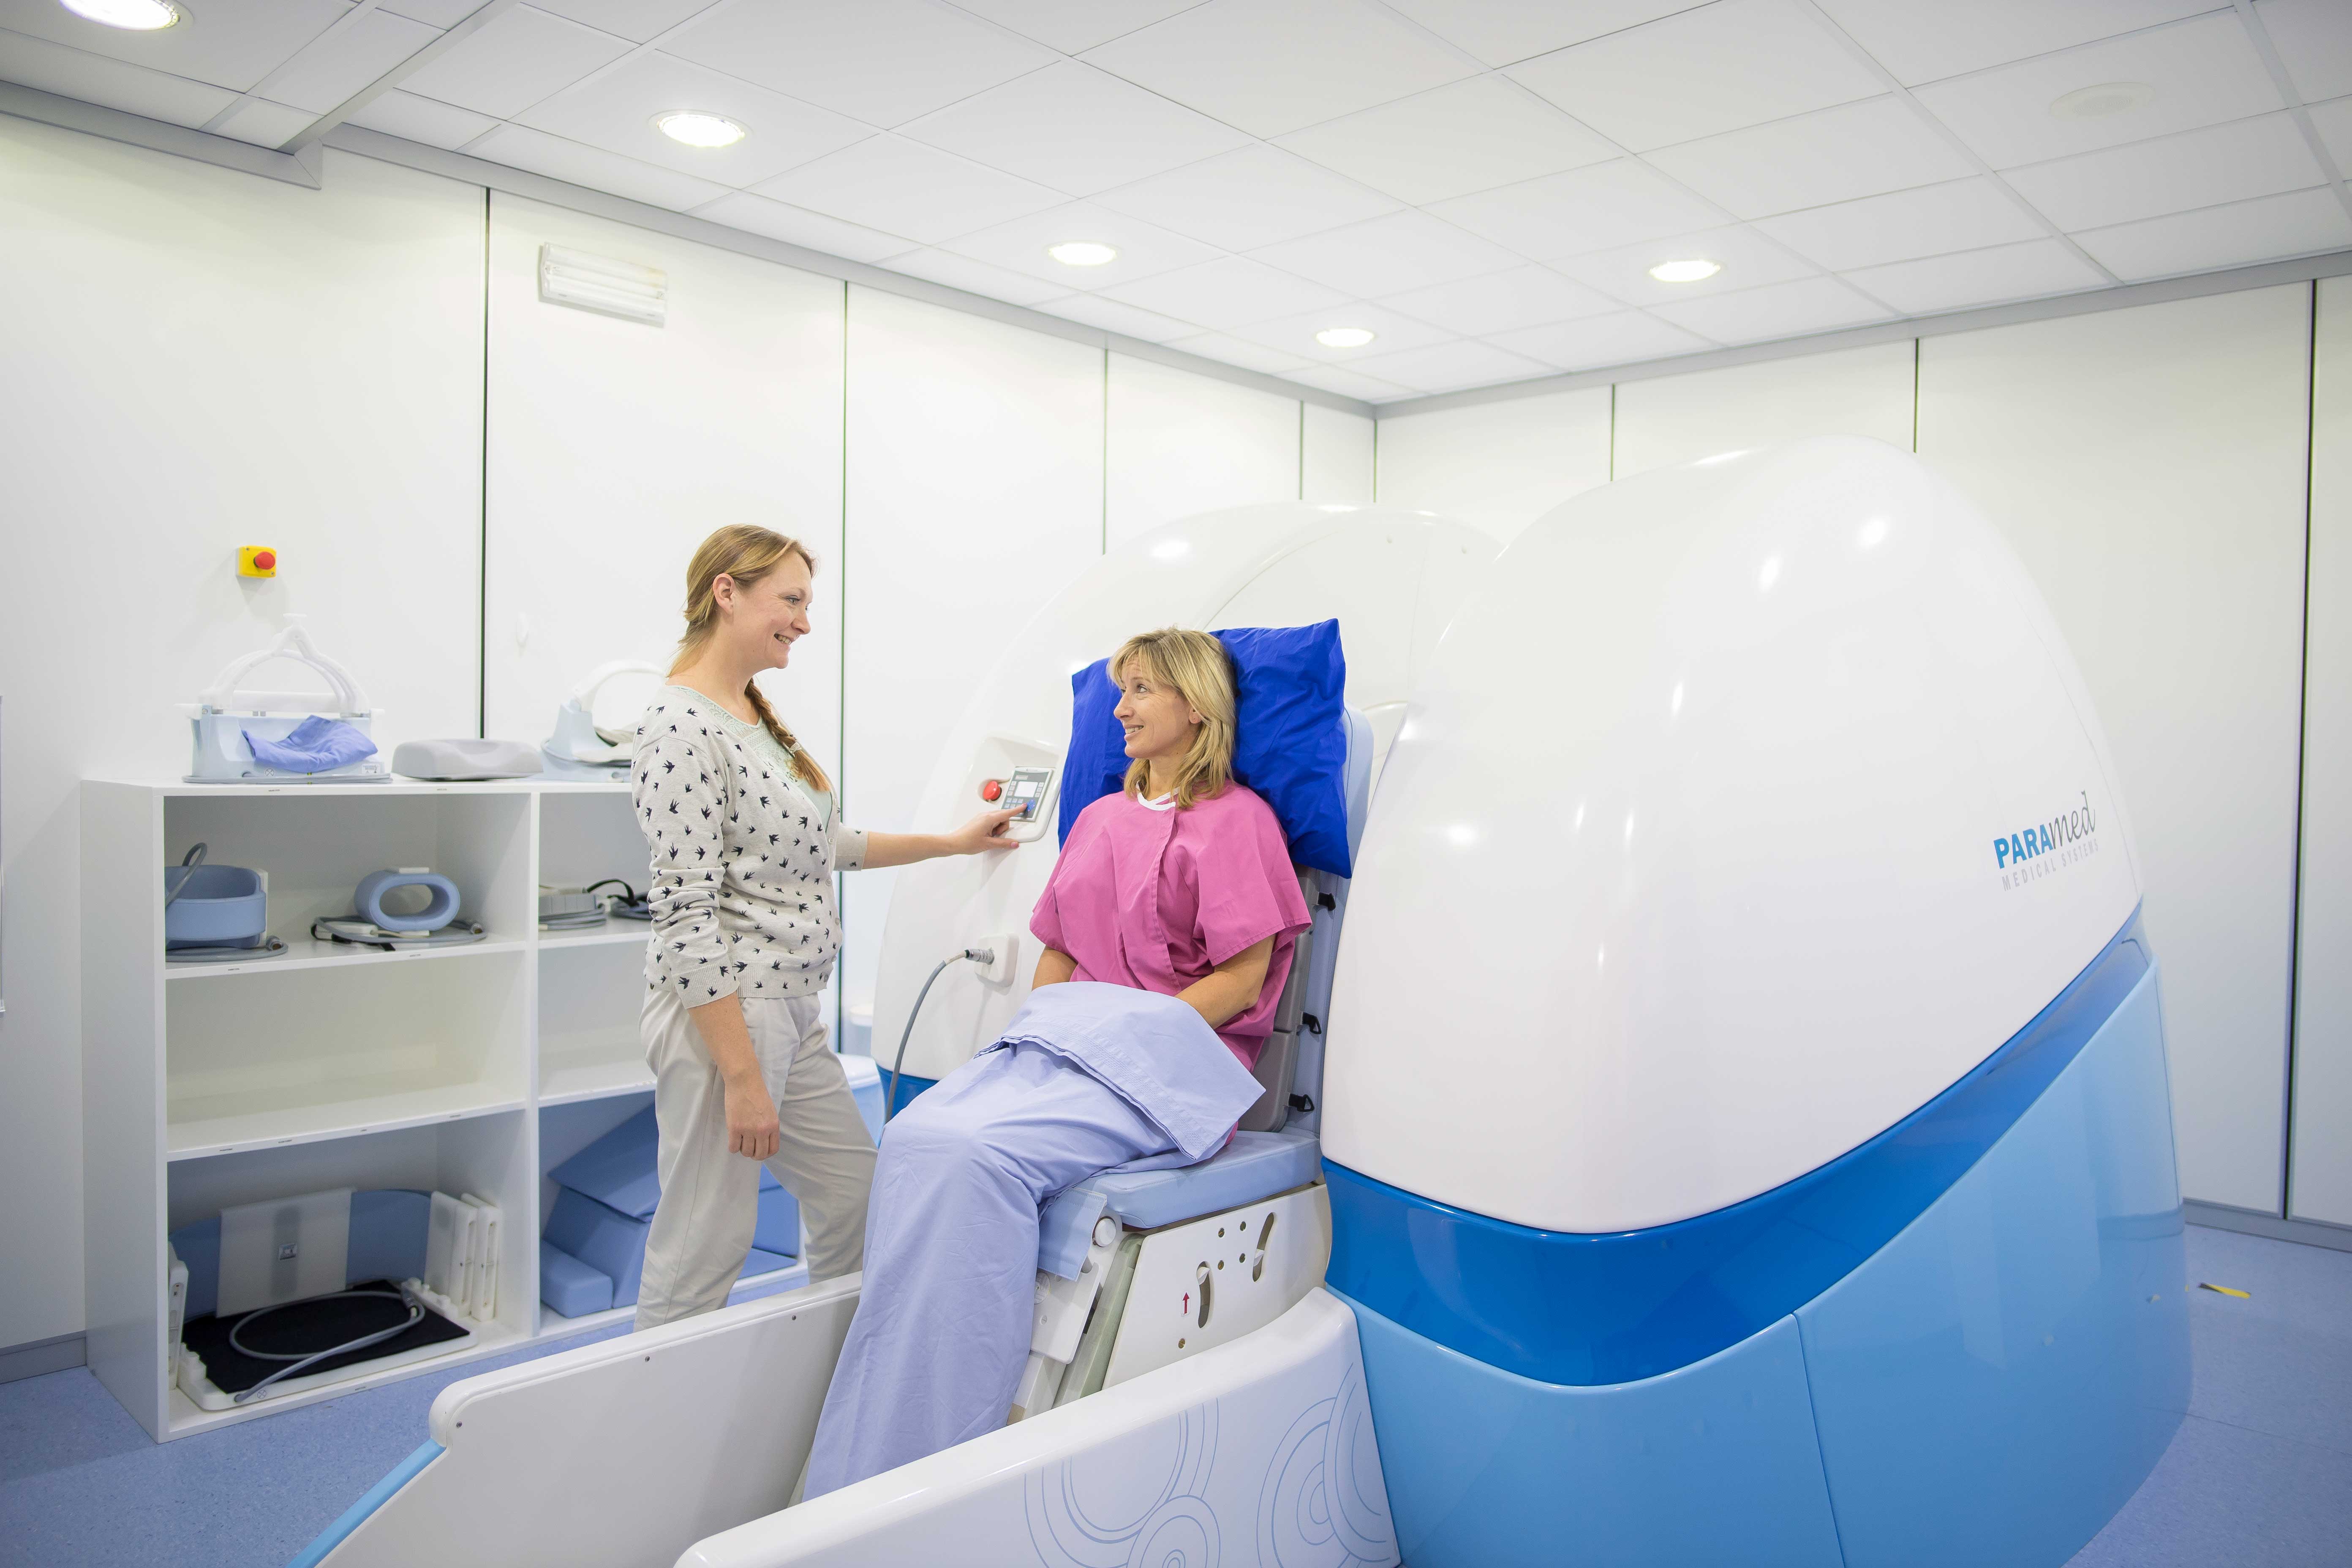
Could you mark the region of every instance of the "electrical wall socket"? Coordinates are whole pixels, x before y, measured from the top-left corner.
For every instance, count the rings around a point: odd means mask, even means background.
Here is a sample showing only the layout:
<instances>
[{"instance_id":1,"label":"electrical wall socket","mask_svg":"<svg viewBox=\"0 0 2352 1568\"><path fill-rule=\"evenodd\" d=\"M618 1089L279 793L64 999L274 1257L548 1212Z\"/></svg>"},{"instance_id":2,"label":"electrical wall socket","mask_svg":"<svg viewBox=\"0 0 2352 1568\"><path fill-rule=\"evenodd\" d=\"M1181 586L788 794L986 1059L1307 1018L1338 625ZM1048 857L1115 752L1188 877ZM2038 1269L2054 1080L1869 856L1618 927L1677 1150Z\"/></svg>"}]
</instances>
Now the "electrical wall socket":
<instances>
[{"instance_id":1,"label":"electrical wall socket","mask_svg":"<svg viewBox=\"0 0 2352 1568\"><path fill-rule=\"evenodd\" d=\"M988 984L1002 985L1010 984L1015 973L1020 939L1016 933L1003 933L984 938L973 946L990 951L994 954L992 962L975 964L982 980Z\"/></svg>"}]
</instances>

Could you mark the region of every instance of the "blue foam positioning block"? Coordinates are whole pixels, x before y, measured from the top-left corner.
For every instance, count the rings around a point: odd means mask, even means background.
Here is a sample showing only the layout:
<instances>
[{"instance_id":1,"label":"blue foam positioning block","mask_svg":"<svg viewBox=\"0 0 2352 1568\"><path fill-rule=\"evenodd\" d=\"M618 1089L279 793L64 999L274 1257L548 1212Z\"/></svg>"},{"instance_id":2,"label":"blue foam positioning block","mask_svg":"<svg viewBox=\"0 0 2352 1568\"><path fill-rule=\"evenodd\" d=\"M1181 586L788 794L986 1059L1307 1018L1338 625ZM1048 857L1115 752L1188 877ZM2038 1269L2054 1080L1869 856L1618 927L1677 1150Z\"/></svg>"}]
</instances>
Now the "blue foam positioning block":
<instances>
[{"instance_id":1,"label":"blue foam positioning block","mask_svg":"<svg viewBox=\"0 0 2352 1568\"><path fill-rule=\"evenodd\" d=\"M758 1217L752 1247L766 1252L793 1258L800 1254L800 1218L798 1205L792 1194L779 1184L760 1193L758 1200ZM747 1265L746 1273L756 1271Z\"/></svg>"},{"instance_id":2,"label":"blue foam positioning block","mask_svg":"<svg viewBox=\"0 0 2352 1568\"><path fill-rule=\"evenodd\" d=\"M650 1219L660 1194L656 1163L657 1132L654 1109L649 1105L548 1173L551 1180L611 1209L637 1219Z\"/></svg>"},{"instance_id":3,"label":"blue foam positioning block","mask_svg":"<svg viewBox=\"0 0 2352 1568\"><path fill-rule=\"evenodd\" d=\"M607 1276L613 1282L612 1306L634 1305L638 1296L649 1222L618 1212L574 1190L561 1189L542 1239Z\"/></svg>"},{"instance_id":4,"label":"blue foam positioning block","mask_svg":"<svg viewBox=\"0 0 2352 1568\"><path fill-rule=\"evenodd\" d=\"M563 1317L575 1318L609 1309L613 1304L614 1279L549 1242L542 1240L540 1249L541 1300L542 1303Z\"/></svg>"},{"instance_id":5,"label":"blue foam positioning block","mask_svg":"<svg viewBox=\"0 0 2352 1568\"><path fill-rule=\"evenodd\" d=\"M2071 1063L1968 1173L1861 1267L1798 1311L1823 1457L1849 1568L2060 1565L2088 1542L2142 1484L2184 1418L2190 1388L2185 1262L2156 972L2149 971Z\"/></svg>"},{"instance_id":6,"label":"blue foam positioning block","mask_svg":"<svg viewBox=\"0 0 2352 1568\"><path fill-rule=\"evenodd\" d=\"M1607 1385L1550 1384L1501 1370L1412 1331L1358 1302L1347 1301L1356 1316L1376 1439L1402 1559L1415 1568L1549 1568L1565 1562L1638 1568L1738 1563L1748 1568L1841 1568L1840 1545L1816 1440L1798 1327L1792 1317L1705 1360L1641 1382Z\"/></svg>"},{"instance_id":7,"label":"blue foam positioning block","mask_svg":"<svg viewBox=\"0 0 2352 1568\"><path fill-rule=\"evenodd\" d=\"M425 1269L431 1194L419 1190L384 1189L355 1192L352 1199L346 1284L386 1279L397 1281L422 1277Z\"/></svg>"}]
</instances>

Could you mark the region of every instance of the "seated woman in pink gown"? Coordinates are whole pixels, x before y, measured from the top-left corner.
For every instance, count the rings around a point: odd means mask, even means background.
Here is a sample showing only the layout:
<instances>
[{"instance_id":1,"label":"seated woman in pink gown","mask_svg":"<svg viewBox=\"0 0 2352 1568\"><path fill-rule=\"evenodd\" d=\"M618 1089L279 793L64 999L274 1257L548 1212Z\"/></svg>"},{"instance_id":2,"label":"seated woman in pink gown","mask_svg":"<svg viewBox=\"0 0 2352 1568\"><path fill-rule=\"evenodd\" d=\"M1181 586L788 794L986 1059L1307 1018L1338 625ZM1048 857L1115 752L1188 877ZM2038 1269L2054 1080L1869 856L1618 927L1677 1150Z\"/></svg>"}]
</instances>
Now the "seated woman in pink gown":
<instances>
[{"instance_id":1,"label":"seated woman in pink gown","mask_svg":"<svg viewBox=\"0 0 2352 1568\"><path fill-rule=\"evenodd\" d=\"M878 1152L860 1299L815 1434L804 1495L813 1498L992 1430L1005 1419L1028 1351L1040 1209L1059 1191L1114 1165L1191 1163L1222 1148L1260 1089L1248 1072L1266 1040L1307 912L1280 825L1265 801L1231 777L1236 702L1233 669L1222 643L1203 633L1171 628L1131 638L1109 662L1130 763L1124 790L1092 802L1077 817L1030 923L1043 945L1031 997L1002 1038L891 1120Z\"/></svg>"}]
</instances>

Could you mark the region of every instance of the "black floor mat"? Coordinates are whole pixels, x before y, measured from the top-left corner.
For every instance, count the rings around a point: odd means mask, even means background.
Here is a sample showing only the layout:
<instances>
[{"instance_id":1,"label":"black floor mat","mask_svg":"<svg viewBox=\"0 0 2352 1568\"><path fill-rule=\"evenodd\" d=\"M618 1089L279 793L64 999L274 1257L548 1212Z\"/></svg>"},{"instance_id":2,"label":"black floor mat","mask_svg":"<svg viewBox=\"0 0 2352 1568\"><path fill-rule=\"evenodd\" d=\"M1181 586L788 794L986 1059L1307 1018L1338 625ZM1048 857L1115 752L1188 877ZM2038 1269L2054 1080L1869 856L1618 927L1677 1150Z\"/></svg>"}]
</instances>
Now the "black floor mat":
<instances>
[{"instance_id":1,"label":"black floor mat","mask_svg":"<svg viewBox=\"0 0 2352 1568\"><path fill-rule=\"evenodd\" d=\"M281 1353L311 1353L394 1326L408 1315L405 1302L379 1297L322 1297L274 1309L242 1337L254 1348ZM204 1360L209 1382L232 1395L249 1389L290 1363L255 1360L229 1343L231 1331L252 1313L223 1318L212 1314L184 1322L183 1342ZM359 1351L317 1362L295 1376L309 1376L464 1338L468 1331L427 1307L424 1317L405 1332ZM352 1289L398 1291L396 1281L374 1280L352 1285Z\"/></svg>"}]
</instances>

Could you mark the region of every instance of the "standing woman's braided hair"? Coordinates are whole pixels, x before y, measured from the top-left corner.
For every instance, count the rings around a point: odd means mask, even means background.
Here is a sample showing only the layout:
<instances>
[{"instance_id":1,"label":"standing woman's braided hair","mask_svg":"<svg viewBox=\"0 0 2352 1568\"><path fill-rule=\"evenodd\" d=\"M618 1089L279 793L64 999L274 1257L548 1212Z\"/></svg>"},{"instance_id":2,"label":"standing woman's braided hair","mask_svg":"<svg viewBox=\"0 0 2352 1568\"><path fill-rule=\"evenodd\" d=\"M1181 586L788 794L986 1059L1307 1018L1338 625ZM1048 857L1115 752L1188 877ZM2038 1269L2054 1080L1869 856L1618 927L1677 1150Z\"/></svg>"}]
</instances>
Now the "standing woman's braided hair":
<instances>
[{"instance_id":1,"label":"standing woman's braided hair","mask_svg":"<svg viewBox=\"0 0 2352 1568\"><path fill-rule=\"evenodd\" d=\"M814 552L801 542L756 525L740 524L719 528L706 538L692 556L687 571L686 626L670 673L690 665L717 632L719 621L715 593L716 579L724 574L740 588L751 587L790 556L798 555L814 576L818 563ZM752 681L746 684L744 694L764 726L782 747L800 776L815 790L829 791L832 786L824 770L801 747Z\"/></svg>"}]
</instances>

